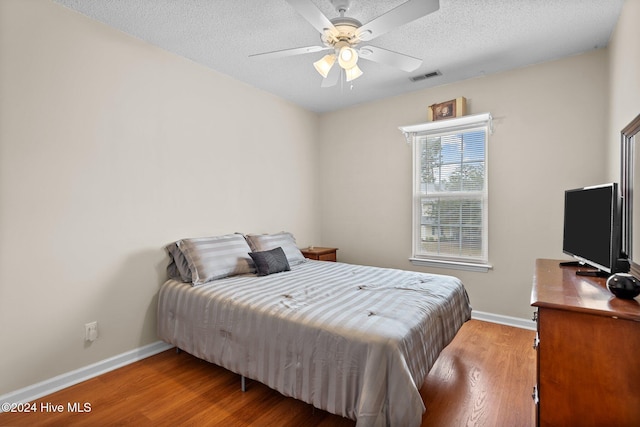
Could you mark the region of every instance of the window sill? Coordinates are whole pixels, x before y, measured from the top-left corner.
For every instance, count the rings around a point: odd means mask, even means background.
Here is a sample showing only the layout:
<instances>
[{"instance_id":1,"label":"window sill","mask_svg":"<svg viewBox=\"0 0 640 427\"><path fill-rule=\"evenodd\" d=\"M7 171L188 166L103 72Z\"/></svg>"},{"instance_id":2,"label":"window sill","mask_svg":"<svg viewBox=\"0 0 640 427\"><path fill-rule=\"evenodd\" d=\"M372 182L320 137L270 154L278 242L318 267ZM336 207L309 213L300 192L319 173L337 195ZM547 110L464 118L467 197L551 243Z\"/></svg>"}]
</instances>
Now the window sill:
<instances>
[{"instance_id":1,"label":"window sill","mask_svg":"<svg viewBox=\"0 0 640 427\"><path fill-rule=\"evenodd\" d=\"M431 267L452 269L476 272L481 272L485 273L492 269L492 265L486 264L482 264L468 263L457 261L450 261L430 259L412 258L408 258L413 265L425 267Z\"/></svg>"}]
</instances>

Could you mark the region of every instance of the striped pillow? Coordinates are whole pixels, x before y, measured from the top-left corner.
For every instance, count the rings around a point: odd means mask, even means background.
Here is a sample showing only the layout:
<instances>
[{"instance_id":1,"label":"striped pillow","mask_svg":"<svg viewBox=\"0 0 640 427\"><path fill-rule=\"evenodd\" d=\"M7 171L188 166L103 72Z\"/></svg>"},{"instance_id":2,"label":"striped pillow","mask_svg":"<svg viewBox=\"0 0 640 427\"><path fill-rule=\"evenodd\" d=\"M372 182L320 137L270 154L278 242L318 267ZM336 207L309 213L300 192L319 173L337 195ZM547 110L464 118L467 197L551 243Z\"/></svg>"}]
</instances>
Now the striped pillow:
<instances>
[{"instance_id":1,"label":"striped pillow","mask_svg":"<svg viewBox=\"0 0 640 427\"><path fill-rule=\"evenodd\" d=\"M246 238L253 252L265 251L281 247L286 255L289 265L292 266L302 263L306 260L296 244L296 241L294 237L291 233L282 231L284 232L274 234L254 235L247 235Z\"/></svg>"},{"instance_id":2,"label":"striped pillow","mask_svg":"<svg viewBox=\"0 0 640 427\"><path fill-rule=\"evenodd\" d=\"M255 266L249 254L251 250L242 234L231 234L222 236L182 239L167 247L168 252L172 255L175 266L170 264L168 268L169 273L175 275L177 270L182 280L197 286L218 279L235 275L255 272ZM169 272L169 267L173 268Z\"/></svg>"},{"instance_id":3,"label":"striped pillow","mask_svg":"<svg viewBox=\"0 0 640 427\"><path fill-rule=\"evenodd\" d=\"M174 242L164 247L169 257L169 262L167 269L168 277L172 279L179 280L183 282L188 283L192 281L190 268L184 255L178 246L178 242Z\"/></svg>"}]
</instances>

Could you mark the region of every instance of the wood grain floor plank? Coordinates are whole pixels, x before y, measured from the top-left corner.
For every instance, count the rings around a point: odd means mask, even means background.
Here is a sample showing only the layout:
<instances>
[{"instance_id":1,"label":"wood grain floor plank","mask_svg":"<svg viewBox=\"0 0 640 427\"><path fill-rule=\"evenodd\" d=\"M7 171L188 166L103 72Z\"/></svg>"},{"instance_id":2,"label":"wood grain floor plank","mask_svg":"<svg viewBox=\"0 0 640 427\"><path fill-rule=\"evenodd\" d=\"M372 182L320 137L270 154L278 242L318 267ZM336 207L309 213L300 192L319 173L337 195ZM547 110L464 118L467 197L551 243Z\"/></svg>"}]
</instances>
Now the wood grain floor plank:
<instances>
[{"instance_id":1,"label":"wood grain floor plank","mask_svg":"<svg viewBox=\"0 0 640 427\"><path fill-rule=\"evenodd\" d=\"M65 406L63 413L39 412L22 414L0 413L0 426L164 426L272 426L353 427L356 422L326 412L281 394L255 381L248 381L248 392L241 392L239 375L184 353L170 350L60 391L33 402L39 408L48 403ZM472 426L534 426L534 408L530 393L535 382L535 352L531 347L535 332L471 319L464 325L452 343L444 350L420 390L426 409L421 425L433 427ZM67 404L91 404L91 413L74 413L68 411Z\"/></svg>"}]
</instances>

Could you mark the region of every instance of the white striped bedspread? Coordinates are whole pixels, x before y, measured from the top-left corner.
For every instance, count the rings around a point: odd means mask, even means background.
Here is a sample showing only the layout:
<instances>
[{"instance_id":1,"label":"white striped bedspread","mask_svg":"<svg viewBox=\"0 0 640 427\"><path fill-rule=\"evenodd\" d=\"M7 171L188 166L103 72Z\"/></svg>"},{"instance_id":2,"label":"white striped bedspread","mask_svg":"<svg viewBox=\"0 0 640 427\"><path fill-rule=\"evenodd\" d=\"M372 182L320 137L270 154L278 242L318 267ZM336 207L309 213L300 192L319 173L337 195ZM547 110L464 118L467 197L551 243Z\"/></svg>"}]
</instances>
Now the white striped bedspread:
<instances>
[{"instance_id":1,"label":"white striped bedspread","mask_svg":"<svg viewBox=\"0 0 640 427\"><path fill-rule=\"evenodd\" d=\"M217 280L198 287L169 279L160 289L158 304L158 334L161 339L195 356L262 383L282 393L338 415L357 420L357 426L419 426L425 407L418 391L437 358L471 314L468 296L462 283L454 277L348 264L307 260L290 271L266 276L244 275Z\"/></svg>"}]
</instances>

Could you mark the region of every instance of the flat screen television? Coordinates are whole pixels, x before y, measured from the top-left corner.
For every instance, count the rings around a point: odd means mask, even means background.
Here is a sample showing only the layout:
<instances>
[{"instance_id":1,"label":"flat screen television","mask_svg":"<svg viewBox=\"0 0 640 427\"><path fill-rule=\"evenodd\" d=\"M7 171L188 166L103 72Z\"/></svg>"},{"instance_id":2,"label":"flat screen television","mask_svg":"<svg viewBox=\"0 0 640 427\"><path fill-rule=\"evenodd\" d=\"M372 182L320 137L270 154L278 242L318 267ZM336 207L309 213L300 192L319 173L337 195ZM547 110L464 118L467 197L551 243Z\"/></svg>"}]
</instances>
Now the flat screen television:
<instances>
[{"instance_id":1,"label":"flat screen television","mask_svg":"<svg viewBox=\"0 0 640 427\"><path fill-rule=\"evenodd\" d=\"M621 201L616 182L602 185L580 188L565 191L564 216L563 252L575 258L578 265L586 264L598 270L590 272L581 270L577 274L605 276L616 273L628 271L628 263L621 252Z\"/></svg>"}]
</instances>

